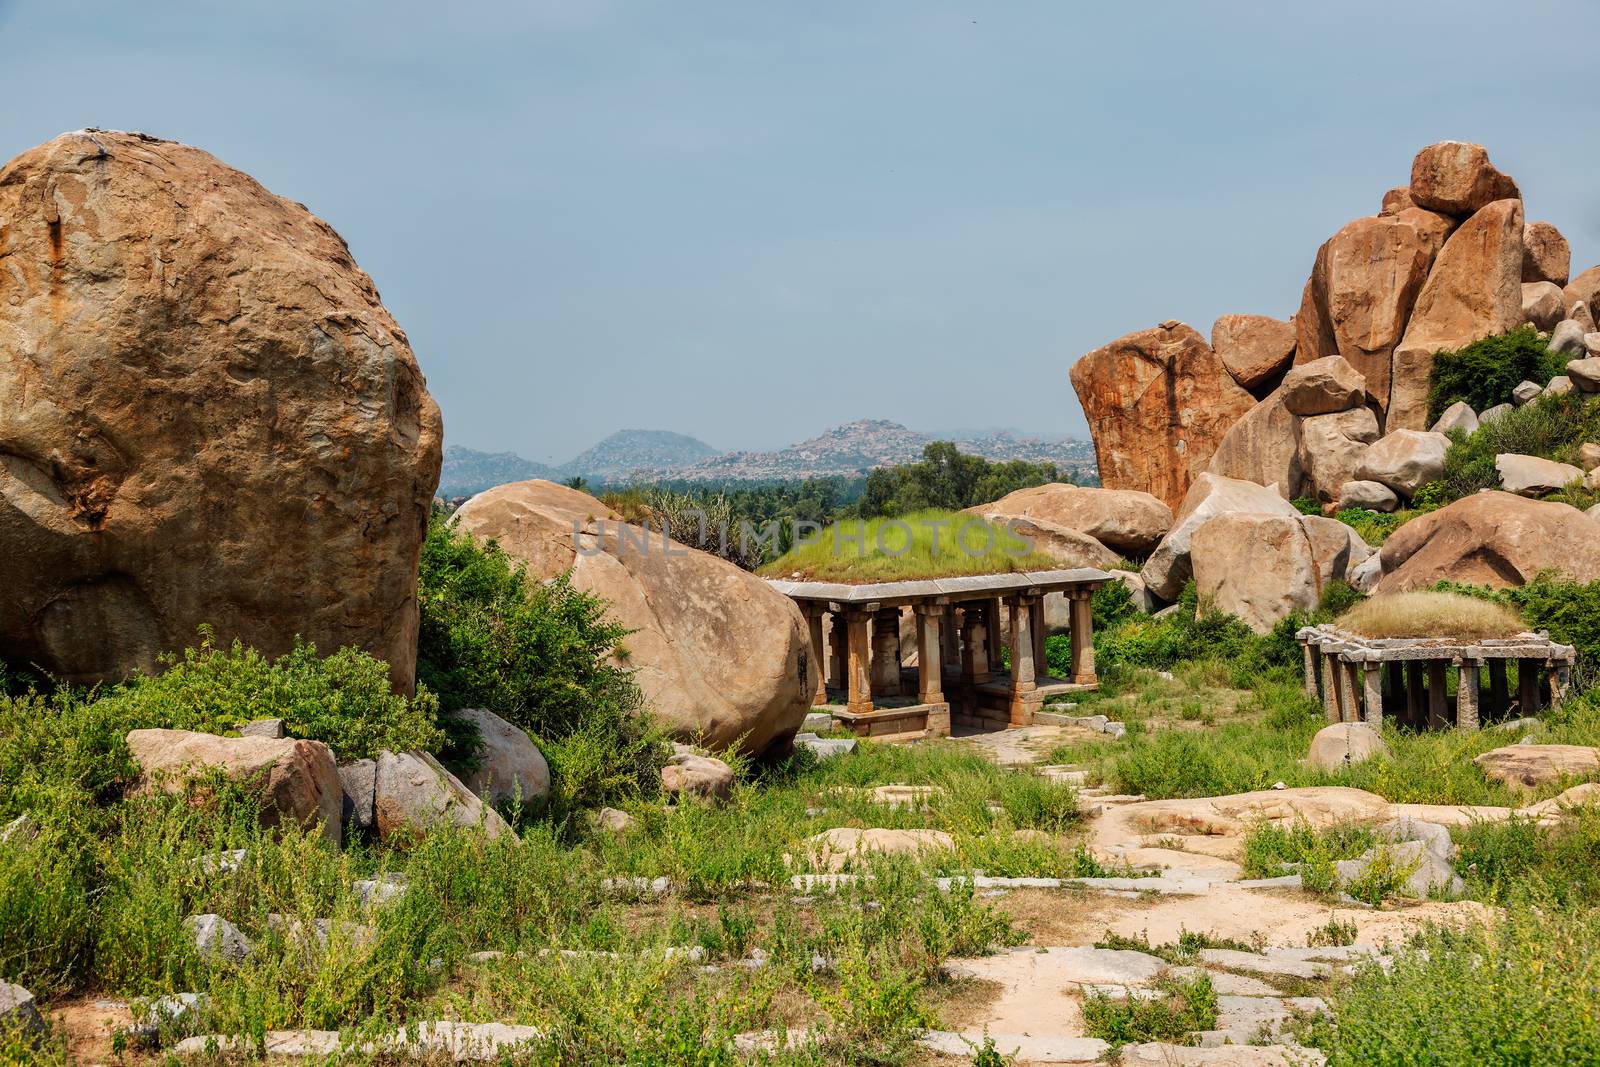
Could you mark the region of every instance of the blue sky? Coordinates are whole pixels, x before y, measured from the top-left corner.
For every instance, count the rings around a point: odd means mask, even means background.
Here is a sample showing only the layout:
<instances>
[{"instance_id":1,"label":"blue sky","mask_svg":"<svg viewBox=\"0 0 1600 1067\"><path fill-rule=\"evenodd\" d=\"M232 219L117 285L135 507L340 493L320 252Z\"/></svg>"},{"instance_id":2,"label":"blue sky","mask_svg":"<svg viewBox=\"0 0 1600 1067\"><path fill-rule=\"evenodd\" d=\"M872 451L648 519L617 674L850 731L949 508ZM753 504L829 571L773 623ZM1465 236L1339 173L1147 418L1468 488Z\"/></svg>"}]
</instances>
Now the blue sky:
<instances>
[{"instance_id":1,"label":"blue sky","mask_svg":"<svg viewBox=\"0 0 1600 1067\"><path fill-rule=\"evenodd\" d=\"M997 426L1085 434L1066 371L1080 354L1126 332L1177 317L1205 332L1222 312L1292 313L1319 242L1406 179L1414 150L1437 139L1478 140L1521 185L1531 217L1553 220L1572 241L1576 271L1600 258L1599 150L1581 56L1559 42L1590 33L1589 2L1267 4L838 2L834 3L536 0L514 3L107 2L0 0L0 159L81 126L138 129L201 146L328 219L347 239L409 335L443 411L448 442L562 461L618 427L677 429L724 448L781 446L852 418L888 417L922 429Z\"/></svg>"}]
</instances>

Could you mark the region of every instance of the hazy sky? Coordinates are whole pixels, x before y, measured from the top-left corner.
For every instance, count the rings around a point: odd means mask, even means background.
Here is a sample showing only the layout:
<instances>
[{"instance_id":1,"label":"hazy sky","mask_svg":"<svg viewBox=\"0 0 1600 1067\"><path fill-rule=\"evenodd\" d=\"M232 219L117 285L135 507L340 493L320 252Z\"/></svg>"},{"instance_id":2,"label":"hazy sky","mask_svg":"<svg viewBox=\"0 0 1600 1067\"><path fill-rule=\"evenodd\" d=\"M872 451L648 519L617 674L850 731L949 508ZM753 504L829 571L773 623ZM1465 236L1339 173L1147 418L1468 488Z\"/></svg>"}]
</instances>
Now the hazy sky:
<instances>
[{"instance_id":1,"label":"hazy sky","mask_svg":"<svg viewBox=\"0 0 1600 1067\"><path fill-rule=\"evenodd\" d=\"M779 446L856 417L888 417L921 429L994 426L1085 433L1066 371L1080 354L1126 331L1179 317L1206 333L1221 312L1292 313L1319 242L1406 179L1415 149L1438 139L1479 140L1520 183L1532 217L1553 220L1573 243L1576 270L1600 257L1600 154L1581 41L1593 35L1593 2L1285 3L1023 3L524 0L520 2L104 2L0 0L0 159L84 125L141 130L201 146L328 219L346 238L410 337L444 414L448 442L562 461L618 427L677 429L724 448Z\"/></svg>"}]
</instances>

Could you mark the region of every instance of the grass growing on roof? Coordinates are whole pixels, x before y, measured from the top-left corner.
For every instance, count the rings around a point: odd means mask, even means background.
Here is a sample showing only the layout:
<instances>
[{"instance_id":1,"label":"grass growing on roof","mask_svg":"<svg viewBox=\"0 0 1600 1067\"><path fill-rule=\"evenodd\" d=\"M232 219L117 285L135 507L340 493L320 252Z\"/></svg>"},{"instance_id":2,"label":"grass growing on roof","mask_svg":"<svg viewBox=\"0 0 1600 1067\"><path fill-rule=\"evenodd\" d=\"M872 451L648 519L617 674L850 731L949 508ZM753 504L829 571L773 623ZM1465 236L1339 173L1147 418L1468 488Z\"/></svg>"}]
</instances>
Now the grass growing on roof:
<instances>
[{"instance_id":1,"label":"grass growing on roof","mask_svg":"<svg viewBox=\"0 0 1600 1067\"><path fill-rule=\"evenodd\" d=\"M1513 636L1526 628L1519 613L1507 604L1451 592L1430 590L1407 592L1369 598L1353 606L1334 622L1341 629L1370 638L1427 637L1445 637L1465 639L1502 638Z\"/></svg>"},{"instance_id":2,"label":"grass growing on roof","mask_svg":"<svg viewBox=\"0 0 1600 1067\"><path fill-rule=\"evenodd\" d=\"M1061 564L1034 550L1028 541L1003 526L963 512L929 509L894 518L854 519L841 521L823 530L814 541L798 545L757 573L770 577L861 583L1058 569Z\"/></svg>"}]
</instances>

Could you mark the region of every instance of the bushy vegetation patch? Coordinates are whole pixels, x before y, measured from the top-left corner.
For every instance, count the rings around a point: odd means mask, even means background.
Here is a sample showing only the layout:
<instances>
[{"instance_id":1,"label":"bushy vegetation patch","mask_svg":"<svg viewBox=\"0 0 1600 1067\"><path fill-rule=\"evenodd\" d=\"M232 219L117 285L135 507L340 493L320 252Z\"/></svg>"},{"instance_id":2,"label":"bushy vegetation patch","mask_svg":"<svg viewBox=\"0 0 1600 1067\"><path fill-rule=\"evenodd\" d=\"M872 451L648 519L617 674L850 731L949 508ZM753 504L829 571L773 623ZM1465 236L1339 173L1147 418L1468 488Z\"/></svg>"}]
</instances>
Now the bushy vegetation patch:
<instances>
[{"instance_id":1,"label":"bushy vegetation patch","mask_svg":"<svg viewBox=\"0 0 1600 1067\"><path fill-rule=\"evenodd\" d=\"M1575 807L1555 826L1541 826L1531 820L1516 818L1502 822L1479 822L1452 832L1460 851L1456 866L1467 882L1470 896L1497 903L1515 899L1529 889L1563 907L1600 907L1600 806Z\"/></svg>"},{"instance_id":2,"label":"bushy vegetation patch","mask_svg":"<svg viewBox=\"0 0 1600 1067\"><path fill-rule=\"evenodd\" d=\"M1202 973L1187 977L1160 975L1152 986L1163 995L1156 999L1127 996L1117 1000L1097 992L1084 998L1082 1009L1086 1032L1116 1046L1128 1043L1156 1041L1187 1043L1188 1036L1197 1031L1215 1029L1217 1015L1217 997L1209 975Z\"/></svg>"},{"instance_id":3,"label":"bushy vegetation patch","mask_svg":"<svg viewBox=\"0 0 1600 1067\"><path fill-rule=\"evenodd\" d=\"M1551 352L1532 325L1523 325L1507 333L1478 340L1456 350L1439 351L1435 356L1429 380L1429 422L1435 420L1453 403L1464 400L1477 412L1512 400L1512 389L1526 379L1542 386L1564 371L1568 356Z\"/></svg>"},{"instance_id":4,"label":"bushy vegetation patch","mask_svg":"<svg viewBox=\"0 0 1600 1067\"><path fill-rule=\"evenodd\" d=\"M526 730L540 746L552 769L552 801L558 811L589 806L638 791L653 792L668 751L657 728L651 722L636 681L611 659L628 632L607 617L603 601L573 588L564 578L538 583L493 543L484 545L436 517L430 524L422 555L418 594L421 610L418 650L418 679L437 695L443 709L486 708ZM477 739L447 719L452 734L446 757L470 761Z\"/></svg>"},{"instance_id":5,"label":"bushy vegetation patch","mask_svg":"<svg viewBox=\"0 0 1600 1067\"><path fill-rule=\"evenodd\" d=\"M236 641L229 648L216 647L208 630L202 632L200 646L162 657L162 672L138 677L101 697L103 721L116 722L122 731L139 728L166 728L225 734L256 718L282 718L290 736L327 742L342 762L371 757L383 750L436 749L442 741L436 697L423 686L411 700L391 692L388 664L351 647L320 657L315 646L297 641L294 649L273 661Z\"/></svg>"},{"instance_id":6,"label":"bushy vegetation patch","mask_svg":"<svg viewBox=\"0 0 1600 1067\"><path fill-rule=\"evenodd\" d=\"M1420 514L1425 513L1424 509L1401 509L1390 513L1377 512L1361 508L1348 508L1338 511L1335 517L1356 531L1369 546L1380 547L1392 533L1406 522Z\"/></svg>"},{"instance_id":7,"label":"bushy vegetation patch","mask_svg":"<svg viewBox=\"0 0 1600 1067\"><path fill-rule=\"evenodd\" d=\"M1600 404L1577 390L1565 394L1545 395L1483 424L1469 436L1453 432L1453 442L1446 455L1445 473L1440 480L1422 488L1428 491L1428 499L1441 505L1463 498L1486 488L1497 488L1501 485L1494 458L1503 453L1523 454L1579 466L1577 452L1583 443L1600 439Z\"/></svg>"},{"instance_id":8,"label":"bushy vegetation patch","mask_svg":"<svg viewBox=\"0 0 1600 1067\"><path fill-rule=\"evenodd\" d=\"M1577 650L1580 680L1590 682L1600 677L1600 581L1579 584L1552 571L1542 572L1522 587L1501 589L1447 582L1437 583L1435 590L1501 603L1517 611L1530 629L1548 631L1554 640L1573 646Z\"/></svg>"},{"instance_id":9,"label":"bushy vegetation patch","mask_svg":"<svg viewBox=\"0 0 1600 1067\"><path fill-rule=\"evenodd\" d=\"M1600 1016L1595 1013L1595 989L1600 986L1600 910L1565 911L1538 900L1512 906L1501 920L1460 930L1432 928L1386 967L1371 959L1358 964L1354 979L1336 989L1332 997L1332 1018L1313 1021L1305 1038L1327 1052L1330 1067L1450 1067L1467 1063L1489 1067L1535 1064L1600 1063Z\"/></svg>"},{"instance_id":10,"label":"bushy vegetation patch","mask_svg":"<svg viewBox=\"0 0 1600 1067\"><path fill-rule=\"evenodd\" d=\"M1305 888L1317 891L1331 892L1336 886L1335 862L1357 858L1377 843L1371 829L1345 823L1318 829L1302 821L1286 825L1264 822L1252 828L1244 837L1242 869L1247 878L1271 878L1293 873L1301 874Z\"/></svg>"},{"instance_id":11,"label":"bushy vegetation patch","mask_svg":"<svg viewBox=\"0 0 1600 1067\"><path fill-rule=\"evenodd\" d=\"M759 572L771 577L856 583L1056 569L1057 563L1033 549L1028 540L1010 530L1004 523L989 523L979 516L955 511L931 509L891 518L847 519L825 529L811 542L800 544Z\"/></svg>"},{"instance_id":12,"label":"bushy vegetation patch","mask_svg":"<svg viewBox=\"0 0 1600 1067\"><path fill-rule=\"evenodd\" d=\"M1346 631L1371 638L1426 637L1453 637L1463 639L1506 638L1523 631L1526 625L1517 611L1505 603L1446 591L1433 590L1398 593L1364 599L1336 618L1334 624Z\"/></svg>"}]
</instances>

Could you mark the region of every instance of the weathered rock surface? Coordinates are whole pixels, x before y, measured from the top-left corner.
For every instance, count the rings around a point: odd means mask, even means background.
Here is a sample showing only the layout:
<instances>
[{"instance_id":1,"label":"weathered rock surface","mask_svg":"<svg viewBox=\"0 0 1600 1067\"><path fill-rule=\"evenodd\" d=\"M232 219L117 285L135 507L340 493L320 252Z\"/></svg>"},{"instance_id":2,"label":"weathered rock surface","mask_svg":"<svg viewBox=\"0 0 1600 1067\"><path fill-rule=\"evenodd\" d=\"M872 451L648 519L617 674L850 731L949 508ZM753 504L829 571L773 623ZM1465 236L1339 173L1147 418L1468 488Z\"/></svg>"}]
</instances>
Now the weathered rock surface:
<instances>
[{"instance_id":1,"label":"weathered rock surface","mask_svg":"<svg viewBox=\"0 0 1600 1067\"><path fill-rule=\"evenodd\" d=\"M1154 328L1129 334L1085 355L1072 368L1070 378L1085 412L1094 439L1101 481L1106 488L1144 490L1176 509L1196 477L1204 471L1223 435L1256 403L1250 393L1236 383L1203 337L1186 324L1170 321Z\"/></svg>"},{"instance_id":2,"label":"weathered rock surface","mask_svg":"<svg viewBox=\"0 0 1600 1067\"><path fill-rule=\"evenodd\" d=\"M1584 339L1587 331L1582 324L1572 319L1562 319L1553 329L1547 346L1550 351L1569 355L1581 359L1587 355Z\"/></svg>"},{"instance_id":3,"label":"weathered rock surface","mask_svg":"<svg viewBox=\"0 0 1600 1067\"><path fill-rule=\"evenodd\" d=\"M1505 491L1528 497L1540 497L1560 489L1573 482L1581 482L1585 473L1577 467L1533 456L1505 453L1496 456L1495 465Z\"/></svg>"},{"instance_id":4,"label":"weathered rock surface","mask_svg":"<svg viewBox=\"0 0 1600 1067\"><path fill-rule=\"evenodd\" d=\"M247 938L227 919L212 913L188 916L185 920L185 925L196 949L202 957L217 956L231 963L240 963L250 954L251 946Z\"/></svg>"},{"instance_id":5,"label":"weathered rock surface","mask_svg":"<svg viewBox=\"0 0 1600 1067\"><path fill-rule=\"evenodd\" d=\"M1195 530L1191 545L1191 560L1199 598L1223 611L1237 616L1258 633L1268 633L1276 622L1294 611L1314 608L1320 596L1321 584L1311 540L1297 515L1273 515L1234 513L1214 517Z\"/></svg>"},{"instance_id":6,"label":"weathered rock surface","mask_svg":"<svg viewBox=\"0 0 1600 1067\"><path fill-rule=\"evenodd\" d=\"M1212 348L1228 372L1241 387L1252 390L1262 387L1289 366L1294 354L1296 335L1294 324L1267 316L1234 314L1220 316L1213 325L1211 337Z\"/></svg>"},{"instance_id":7,"label":"weathered rock surface","mask_svg":"<svg viewBox=\"0 0 1600 1067\"><path fill-rule=\"evenodd\" d=\"M1480 338L1506 332L1521 323L1522 203L1516 199L1501 199L1481 208L1457 229L1444 244L1418 296L1402 340L1395 350L1386 429L1420 429L1426 425L1429 379L1436 351L1457 348Z\"/></svg>"},{"instance_id":8,"label":"weathered rock surface","mask_svg":"<svg viewBox=\"0 0 1600 1067\"><path fill-rule=\"evenodd\" d=\"M1484 410L1479 416L1479 422L1480 426L1488 423L1501 416L1514 410L1514 405L1507 403L1501 403Z\"/></svg>"},{"instance_id":9,"label":"weathered rock surface","mask_svg":"<svg viewBox=\"0 0 1600 1067\"><path fill-rule=\"evenodd\" d=\"M838 871L872 854L888 855L953 850L955 846L952 837L943 831L926 829L868 829L842 827L823 832L810 838L808 850L812 863L817 867L831 871Z\"/></svg>"},{"instance_id":10,"label":"weathered rock surface","mask_svg":"<svg viewBox=\"0 0 1600 1067\"><path fill-rule=\"evenodd\" d=\"M1393 431L1369 446L1363 455L1356 471L1357 479L1381 482L1407 500L1423 485L1443 475L1445 456L1451 441L1444 434L1402 429Z\"/></svg>"},{"instance_id":11,"label":"weathered rock surface","mask_svg":"<svg viewBox=\"0 0 1600 1067\"><path fill-rule=\"evenodd\" d=\"M378 757L375 778L374 826L380 838L387 843L399 843L442 827L481 828L491 838L512 832L503 818L491 807L485 804L430 754L418 752L400 753L384 752Z\"/></svg>"},{"instance_id":12,"label":"weathered rock surface","mask_svg":"<svg viewBox=\"0 0 1600 1067\"><path fill-rule=\"evenodd\" d=\"M1120 556L1092 536L1044 519L1012 517L986 510L977 512L988 521L1005 525L1015 535L1029 542L1033 550L1053 559L1058 566L1065 568L1093 567L1106 568L1118 563ZM906 635L901 647L909 653L915 649L915 623L909 616L902 625Z\"/></svg>"},{"instance_id":13,"label":"weathered rock surface","mask_svg":"<svg viewBox=\"0 0 1600 1067\"><path fill-rule=\"evenodd\" d=\"M1394 492L1380 482L1364 480L1352 480L1344 483L1340 488L1338 503L1339 509L1358 508L1387 513L1397 509L1399 502Z\"/></svg>"},{"instance_id":14,"label":"weathered rock surface","mask_svg":"<svg viewBox=\"0 0 1600 1067\"><path fill-rule=\"evenodd\" d=\"M248 737L232 738L180 730L141 729L129 732L126 742L149 787L174 792L182 790L192 779L217 771L260 792L262 825L271 827L288 824L309 828L320 823L327 839L336 846L340 840L342 793L336 764L328 746L318 741Z\"/></svg>"},{"instance_id":15,"label":"weathered rock surface","mask_svg":"<svg viewBox=\"0 0 1600 1067\"><path fill-rule=\"evenodd\" d=\"M726 799L730 794L735 781L734 773L727 763L713 757L690 752L678 752L661 771L662 790L667 796L682 799L695 798L713 800Z\"/></svg>"},{"instance_id":16,"label":"weathered rock surface","mask_svg":"<svg viewBox=\"0 0 1600 1067\"><path fill-rule=\"evenodd\" d=\"M1362 403L1366 393L1365 379L1352 365L1340 356L1334 355L1298 364L1286 374L1281 387L1284 404L1292 414L1303 416L1313 416L1345 411Z\"/></svg>"},{"instance_id":17,"label":"weathered rock surface","mask_svg":"<svg viewBox=\"0 0 1600 1067\"><path fill-rule=\"evenodd\" d=\"M1591 778L1600 772L1600 750L1592 747L1560 744L1519 744L1498 748L1480 755L1472 760L1489 778L1502 782L1512 789L1530 791L1566 778Z\"/></svg>"},{"instance_id":18,"label":"weathered rock surface","mask_svg":"<svg viewBox=\"0 0 1600 1067\"><path fill-rule=\"evenodd\" d=\"M1090 536L1106 547L1129 556L1142 557L1147 555L1172 526L1172 510L1162 501L1147 492L1084 487L1061 483L1053 483L1015 491L991 503L967 509L980 514L1045 520Z\"/></svg>"},{"instance_id":19,"label":"weathered rock surface","mask_svg":"<svg viewBox=\"0 0 1600 1067\"><path fill-rule=\"evenodd\" d=\"M630 667L653 710L677 736L722 749L741 740L753 753L792 738L810 708L819 664L811 663L807 627L796 605L763 580L709 554L674 543L669 554L660 535L629 526L592 496L550 482L535 480L499 486L469 500L455 515L462 528L480 538L493 538L536 577L547 579L570 569L573 586L606 599L610 616L632 631L625 642Z\"/></svg>"},{"instance_id":20,"label":"weathered rock surface","mask_svg":"<svg viewBox=\"0 0 1600 1067\"><path fill-rule=\"evenodd\" d=\"M1539 397L1544 389L1537 383L1525 380L1517 385L1512 391L1513 402L1518 406L1526 405Z\"/></svg>"},{"instance_id":21,"label":"weathered rock surface","mask_svg":"<svg viewBox=\"0 0 1600 1067\"><path fill-rule=\"evenodd\" d=\"M1552 282L1524 282L1521 287L1523 319L1540 330L1549 331L1565 318L1566 306L1561 287Z\"/></svg>"},{"instance_id":22,"label":"weathered rock surface","mask_svg":"<svg viewBox=\"0 0 1600 1067\"><path fill-rule=\"evenodd\" d=\"M523 804L532 804L545 798L550 790L550 769L543 754L523 730L492 712L482 709L460 709L450 713L452 717L469 722L476 728L481 742L475 767L451 768L463 785L482 799L494 804L520 799Z\"/></svg>"},{"instance_id":23,"label":"weathered rock surface","mask_svg":"<svg viewBox=\"0 0 1600 1067\"><path fill-rule=\"evenodd\" d=\"M46 1031L44 1021L37 1007L33 994L22 986L0 980L0 1031L9 1035L26 1035L34 1040ZM15 1055L21 1055L23 1051L14 1046L11 1050ZM23 1063L26 1059L15 1061Z\"/></svg>"},{"instance_id":24,"label":"weathered rock surface","mask_svg":"<svg viewBox=\"0 0 1600 1067\"><path fill-rule=\"evenodd\" d=\"M1487 152L1482 146L1465 142L1447 141L1425 147L1414 157L1410 185L1411 199L1421 207L1453 216L1468 216L1495 201L1521 200L1516 182L1490 164Z\"/></svg>"},{"instance_id":25,"label":"weathered rock surface","mask_svg":"<svg viewBox=\"0 0 1600 1067\"><path fill-rule=\"evenodd\" d=\"M0 171L0 255L6 264L0 321L0 513L0 656L78 684L120 678L134 668L155 671L157 653L193 645L200 624L273 655L287 651L298 634L327 651L355 645L388 662L397 687L412 689L418 616L416 589L419 554L441 462L441 420L406 338L339 236L322 220L196 148L136 134L88 130L63 135L14 159Z\"/></svg>"},{"instance_id":26,"label":"weathered rock surface","mask_svg":"<svg viewBox=\"0 0 1600 1067\"><path fill-rule=\"evenodd\" d=\"M1307 761L1322 771L1332 772L1340 770L1379 755L1389 756L1390 750L1377 731L1364 723L1336 723L1323 728L1314 735L1308 751Z\"/></svg>"},{"instance_id":27,"label":"weathered rock surface","mask_svg":"<svg viewBox=\"0 0 1600 1067\"><path fill-rule=\"evenodd\" d=\"M1303 491L1323 502L1335 501L1345 483L1353 480L1369 445L1379 439L1378 419L1369 407L1356 407L1347 411L1304 418L1300 421L1299 462L1305 476Z\"/></svg>"},{"instance_id":28,"label":"weathered rock surface","mask_svg":"<svg viewBox=\"0 0 1600 1067\"><path fill-rule=\"evenodd\" d=\"M1593 312L1597 298L1600 298L1600 265L1587 269L1569 281L1563 289L1565 299L1569 309L1569 316L1585 323L1586 327L1592 331L1595 327ZM1573 310L1573 305L1582 302L1585 306L1585 310L1588 314L1587 321Z\"/></svg>"},{"instance_id":29,"label":"weathered rock surface","mask_svg":"<svg viewBox=\"0 0 1600 1067\"><path fill-rule=\"evenodd\" d=\"M1411 520L1391 534L1380 551L1385 575L1377 590L1380 594L1429 587L1442 580L1499 587L1519 587L1543 569L1555 569L1583 582L1600 579L1600 522L1565 504L1531 500L1503 492L1486 491L1458 500L1443 508Z\"/></svg>"},{"instance_id":30,"label":"weathered rock surface","mask_svg":"<svg viewBox=\"0 0 1600 1067\"><path fill-rule=\"evenodd\" d=\"M1590 306L1587 302L1580 300L1569 303L1567 318L1577 322L1585 332L1596 330L1596 324Z\"/></svg>"},{"instance_id":31,"label":"weathered rock surface","mask_svg":"<svg viewBox=\"0 0 1600 1067\"><path fill-rule=\"evenodd\" d=\"M1526 283L1551 283L1558 287L1568 284L1570 269L1570 244L1553 224L1542 221L1531 221L1524 228L1524 254L1521 279Z\"/></svg>"},{"instance_id":32,"label":"weathered rock surface","mask_svg":"<svg viewBox=\"0 0 1600 1067\"><path fill-rule=\"evenodd\" d=\"M374 829L377 762L371 759L365 759L338 766L338 772L342 795L342 816L347 831L355 830L368 831Z\"/></svg>"},{"instance_id":33,"label":"weathered rock surface","mask_svg":"<svg viewBox=\"0 0 1600 1067\"><path fill-rule=\"evenodd\" d=\"M1285 500L1301 495L1304 474L1300 446L1300 419L1290 412L1284 401L1284 390L1280 387L1254 407L1228 430L1208 464L1208 472L1223 477L1272 486Z\"/></svg>"},{"instance_id":34,"label":"weathered rock surface","mask_svg":"<svg viewBox=\"0 0 1600 1067\"><path fill-rule=\"evenodd\" d=\"M1374 551L1353 528L1334 518L1317 515L1302 515L1299 519L1311 542L1313 556L1318 568L1322 591L1334 580L1350 581L1353 571L1373 555Z\"/></svg>"},{"instance_id":35,"label":"weathered rock surface","mask_svg":"<svg viewBox=\"0 0 1600 1067\"><path fill-rule=\"evenodd\" d=\"M1569 361L1566 367L1568 376L1581 391L1591 393L1600 391L1600 357L1589 356Z\"/></svg>"},{"instance_id":36,"label":"weathered rock surface","mask_svg":"<svg viewBox=\"0 0 1600 1067\"><path fill-rule=\"evenodd\" d=\"M1298 515L1292 505L1271 488L1204 472L1196 480L1178 510L1172 529L1153 552L1140 572L1151 594L1164 601L1174 601L1192 575L1190 554L1192 538L1201 526L1215 516L1233 512L1253 512L1270 515Z\"/></svg>"},{"instance_id":37,"label":"weathered rock surface","mask_svg":"<svg viewBox=\"0 0 1600 1067\"><path fill-rule=\"evenodd\" d=\"M1465 891L1464 883L1453 869L1448 854L1442 856L1423 841L1411 840L1377 845L1353 860L1336 861L1334 865L1340 886L1346 887L1363 879L1378 864L1380 870L1391 873L1406 872L1406 877L1399 891L1400 895L1423 900L1437 892L1455 898Z\"/></svg>"},{"instance_id":38,"label":"weathered rock surface","mask_svg":"<svg viewBox=\"0 0 1600 1067\"><path fill-rule=\"evenodd\" d=\"M1469 435L1478 428L1479 422L1478 417L1469 404L1464 401L1457 401L1446 408L1430 429L1434 433L1446 433L1452 430L1459 430Z\"/></svg>"},{"instance_id":39,"label":"weathered rock surface","mask_svg":"<svg viewBox=\"0 0 1600 1067\"><path fill-rule=\"evenodd\" d=\"M1319 249L1295 322L1297 330L1296 363L1304 363L1340 354L1356 369L1380 412L1387 409L1391 389L1392 357L1432 265L1456 223L1445 216L1411 206L1380 217L1357 219L1344 227Z\"/></svg>"}]
</instances>

